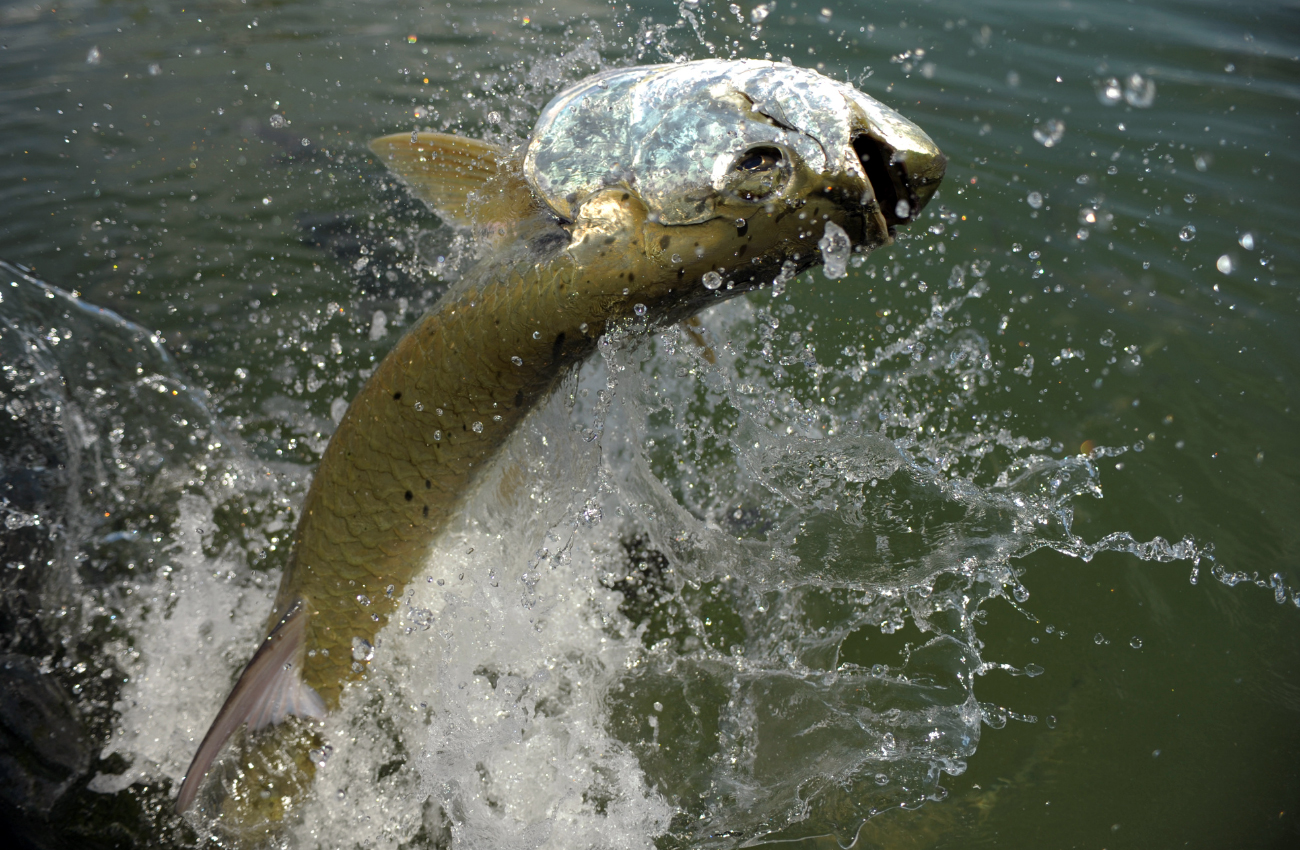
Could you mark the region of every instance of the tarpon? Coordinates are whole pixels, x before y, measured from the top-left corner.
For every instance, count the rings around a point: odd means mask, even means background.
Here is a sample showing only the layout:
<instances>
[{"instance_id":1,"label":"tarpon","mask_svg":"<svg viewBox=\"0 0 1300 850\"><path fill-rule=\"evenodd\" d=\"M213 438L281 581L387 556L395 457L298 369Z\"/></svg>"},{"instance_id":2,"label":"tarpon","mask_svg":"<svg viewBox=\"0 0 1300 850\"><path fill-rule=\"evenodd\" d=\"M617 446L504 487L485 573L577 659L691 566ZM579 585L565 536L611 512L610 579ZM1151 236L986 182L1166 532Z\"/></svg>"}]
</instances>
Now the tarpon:
<instances>
[{"instance_id":1,"label":"tarpon","mask_svg":"<svg viewBox=\"0 0 1300 850\"><path fill-rule=\"evenodd\" d=\"M277 788L228 787L225 811L239 821L278 821L309 786L313 765L306 756L314 722L338 706L345 685L363 675L352 653L371 646L395 612L402 593L512 432L612 324L637 316L669 324L729 297L770 284L820 262L819 240L863 251L891 242L895 227L913 221L939 185L947 161L926 134L899 114L848 85L809 70L775 62L707 60L674 65L621 68L600 73L560 93L543 111L528 142L513 152L469 138L433 133L400 133L371 142L375 155L446 221L473 229L487 246L486 255L405 334L352 402L329 442L306 497L266 634L199 746L177 797L178 810L190 808L214 760L232 734L245 724L253 731L297 717L274 741L280 766L260 780Z\"/></svg>"}]
</instances>

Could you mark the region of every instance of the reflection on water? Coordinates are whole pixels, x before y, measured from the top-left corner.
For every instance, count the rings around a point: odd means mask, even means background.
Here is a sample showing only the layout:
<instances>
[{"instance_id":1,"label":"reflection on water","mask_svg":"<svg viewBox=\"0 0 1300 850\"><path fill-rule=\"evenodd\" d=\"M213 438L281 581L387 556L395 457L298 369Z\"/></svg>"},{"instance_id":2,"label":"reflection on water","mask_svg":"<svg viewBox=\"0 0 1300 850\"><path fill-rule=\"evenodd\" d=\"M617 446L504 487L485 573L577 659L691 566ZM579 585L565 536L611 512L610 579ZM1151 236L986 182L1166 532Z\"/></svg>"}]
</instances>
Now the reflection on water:
<instances>
[{"instance_id":1,"label":"reflection on water","mask_svg":"<svg viewBox=\"0 0 1300 850\"><path fill-rule=\"evenodd\" d=\"M888 846L1074 844L1275 844L1294 832L1295 687L1295 449L1296 285L1289 134L1296 94L1282 12L1228 18L1212 6L880 7L716 4L437 8L227 3L5 9L3 252L79 298L8 266L0 283L0 489L4 698L0 742L5 817L38 842L150 846L202 843L213 825L170 816L173 789L269 609L303 487L338 415L376 360L477 250L407 199L365 154L369 136L418 126L517 141L552 91L606 63L769 53L847 77L923 124L952 159L948 183L915 232L830 281L818 272L709 312L699 332L627 326L530 423L437 552L325 732L317 794L292 830L304 846L573 846L731 846L763 836L835 836Z\"/></svg>"}]
</instances>

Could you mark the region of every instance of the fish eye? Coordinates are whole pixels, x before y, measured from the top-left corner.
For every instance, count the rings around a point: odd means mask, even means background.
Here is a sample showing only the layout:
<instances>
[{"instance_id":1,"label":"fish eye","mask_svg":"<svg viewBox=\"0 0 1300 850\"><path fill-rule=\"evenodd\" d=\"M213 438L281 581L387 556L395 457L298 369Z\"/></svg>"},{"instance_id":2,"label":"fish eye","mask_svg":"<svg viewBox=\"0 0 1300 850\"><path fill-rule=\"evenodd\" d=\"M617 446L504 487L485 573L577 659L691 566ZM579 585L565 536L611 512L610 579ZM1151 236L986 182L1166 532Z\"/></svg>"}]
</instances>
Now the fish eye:
<instances>
[{"instance_id":1,"label":"fish eye","mask_svg":"<svg viewBox=\"0 0 1300 850\"><path fill-rule=\"evenodd\" d=\"M783 189L791 173L790 161L779 148L764 145L743 151L733 162L724 180L726 190L734 196L747 201L760 200Z\"/></svg>"},{"instance_id":2,"label":"fish eye","mask_svg":"<svg viewBox=\"0 0 1300 850\"><path fill-rule=\"evenodd\" d=\"M777 149L769 147L761 147L749 150L737 161L734 167L739 170L751 172L773 168L780 164L783 158L781 152Z\"/></svg>"}]
</instances>

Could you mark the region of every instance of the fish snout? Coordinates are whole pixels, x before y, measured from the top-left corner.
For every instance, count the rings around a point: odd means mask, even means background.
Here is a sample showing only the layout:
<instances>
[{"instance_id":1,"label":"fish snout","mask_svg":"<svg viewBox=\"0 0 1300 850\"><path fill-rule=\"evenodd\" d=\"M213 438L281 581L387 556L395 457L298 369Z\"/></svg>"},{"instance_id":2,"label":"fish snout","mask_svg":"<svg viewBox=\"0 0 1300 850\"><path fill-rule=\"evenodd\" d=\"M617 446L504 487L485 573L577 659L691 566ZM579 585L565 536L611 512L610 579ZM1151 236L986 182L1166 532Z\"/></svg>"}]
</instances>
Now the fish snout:
<instances>
[{"instance_id":1,"label":"fish snout","mask_svg":"<svg viewBox=\"0 0 1300 850\"><path fill-rule=\"evenodd\" d=\"M885 134L863 131L852 137L853 154L863 169L891 233L897 225L912 224L937 190L946 170L947 158L919 128L912 133L892 128L895 132Z\"/></svg>"}]
</instances>

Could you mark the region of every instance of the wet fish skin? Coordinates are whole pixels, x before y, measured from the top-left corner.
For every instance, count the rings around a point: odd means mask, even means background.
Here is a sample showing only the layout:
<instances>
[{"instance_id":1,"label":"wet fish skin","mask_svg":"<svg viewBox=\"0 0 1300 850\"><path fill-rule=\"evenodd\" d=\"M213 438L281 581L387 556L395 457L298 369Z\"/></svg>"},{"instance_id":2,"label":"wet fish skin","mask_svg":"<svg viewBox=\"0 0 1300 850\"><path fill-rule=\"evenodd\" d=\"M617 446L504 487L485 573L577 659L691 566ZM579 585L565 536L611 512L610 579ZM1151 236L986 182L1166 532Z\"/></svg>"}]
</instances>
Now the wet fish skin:
<instances>
[{"instance_id":1,"label":"wet fish skin","mask_svg":"<svg viewBox=\"0 0 1300 850\"><path fill-rule=\"evenodd\" d=\"M433 187L444 214L488 233L497 246L402 337L354 400L328 444L304 504L266 637L201 745L177 799L181 811L192 803L209 764L229 734L247 719L253 728L294 714L311 719L337 707L345 685L365 674L352 648L372 644L396 611L405 587L514 429L612 324L640 315L665 324L819 262L817 243L832 222L864 249L890 242L892 225L912 220L942 175L943 157L924 133L888 110L884 127L859 92L809 71L769 63L711 61L619 72L696 88L690 109L711 108L717 123L662 142L681 145L677 157L709 156L713 170L674 193L671 180L659 172L649 200L637 193L638 175L607 166L620 151L600 149L563 155L590 158L558 170L552 155L545 179L532 172L538 157L498 161L489 179L466 195ZM291 731L251 742L273 769L244 769L221 808L233 827L279 821L311 779L312 763L298 755L275 758ZM442 137L397 170L456 163L448 183L472 183L476 142ZM561 94L544 112L528 151L547 142L546 129L562 124L568 107L610 95L605 74ZM821 137L804 137L787 122L819 99L844 122L822 121ZM753 151L761 152L779 190L756 196L727 188L751 185ZM740 81L766 80L767 116L726 82L732 70ZM778 108L769 89L784 80L798 82L803 99ZM907 210L885 213L876 192L909 198ZM399 135L374 142L376 151L392 151L419 140ZM291 791L264 796L251 792L262 780ZM892 185L880 188L866 178L872 164ZM863 167L869 156L893 152L887 169L881 160ZM703 284L710 271L725 281L718 289ZM590 181L603 168L611 177Z\"/></svg>"}]
</instances>

